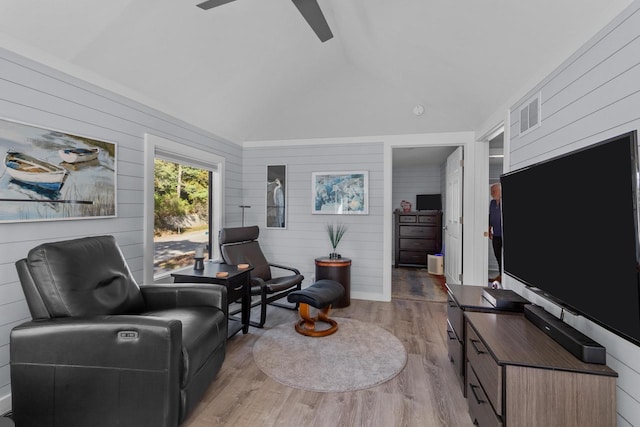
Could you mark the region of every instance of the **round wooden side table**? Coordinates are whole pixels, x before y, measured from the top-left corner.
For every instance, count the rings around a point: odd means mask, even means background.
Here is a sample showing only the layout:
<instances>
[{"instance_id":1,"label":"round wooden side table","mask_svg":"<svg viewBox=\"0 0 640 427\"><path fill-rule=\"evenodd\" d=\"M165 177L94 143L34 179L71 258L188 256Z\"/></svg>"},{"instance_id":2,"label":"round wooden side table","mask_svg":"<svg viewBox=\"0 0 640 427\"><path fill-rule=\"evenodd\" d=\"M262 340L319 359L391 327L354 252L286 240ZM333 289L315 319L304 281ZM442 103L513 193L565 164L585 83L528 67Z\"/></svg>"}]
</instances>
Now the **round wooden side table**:
<instances>
[{"instance_id":1,"label":"round wooden side table","mask_svg":"<svg viewBox=\"0 0 640 427\"><path fill-rule=\"evenodd\" d=\"M337 303L332 306L335 308L342 308L350 306L350 274L351 260L348 258L340 258L334 259L327 257L315 258L315 280L327 279L336 281L342 284L345 290L344 296Z\"/></svg>"}]
</instances>

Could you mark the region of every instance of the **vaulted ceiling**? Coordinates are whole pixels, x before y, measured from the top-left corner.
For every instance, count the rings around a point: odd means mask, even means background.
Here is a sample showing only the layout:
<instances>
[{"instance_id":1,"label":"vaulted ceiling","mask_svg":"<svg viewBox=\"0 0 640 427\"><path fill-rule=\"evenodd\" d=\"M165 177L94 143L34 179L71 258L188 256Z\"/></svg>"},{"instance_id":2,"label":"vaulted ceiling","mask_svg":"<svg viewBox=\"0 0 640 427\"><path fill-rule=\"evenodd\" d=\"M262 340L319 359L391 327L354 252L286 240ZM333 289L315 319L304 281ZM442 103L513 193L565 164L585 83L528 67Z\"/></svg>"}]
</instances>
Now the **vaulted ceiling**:
<instances>
[{"instance_id":1,"label":"vaulted ceiling","mask_svg":"<svg viewBox=\"0 0 640 427\"><path fill-rule=\"evenodd\" d=\"M199 0L1 0L0 5L0 46L57 66L238 143L246 141L462 131L475 130L493 114L545 76L632 2L629 0L318 0L335 37L322 44L290 0L239 0L205 11L195 6ZM412 111L416 105L424 106L424 115L415 115Z\"/></svg>"}]
</instances>

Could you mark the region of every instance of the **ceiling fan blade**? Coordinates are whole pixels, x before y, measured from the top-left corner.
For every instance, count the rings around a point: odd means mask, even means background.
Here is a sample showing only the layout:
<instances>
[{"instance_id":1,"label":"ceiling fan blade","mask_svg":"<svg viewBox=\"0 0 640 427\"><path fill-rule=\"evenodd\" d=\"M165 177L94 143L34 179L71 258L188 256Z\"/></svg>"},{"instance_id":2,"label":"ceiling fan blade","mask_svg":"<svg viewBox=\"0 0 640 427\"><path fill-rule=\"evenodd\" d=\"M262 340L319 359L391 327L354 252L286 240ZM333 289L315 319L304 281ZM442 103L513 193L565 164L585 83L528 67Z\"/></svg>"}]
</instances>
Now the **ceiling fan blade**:
<instances>
[{"instance_id":1,"label":"ceiling fan blade","mask_svg":"<svg viewBox=\"0 0 640 427\"><path fill-rule=\"evenodd\" d=\"M208 0L196 5L200 8L206 10L232 2L233 0Z\"/></svg>"},{"instance_id":2,"label":"ceiling fan blade","mask_svg":"<svg viewBox=\"0 0 640 427\"><path fill-rule=\"evenodd\" d=\"M292 0L295 5L313 30L322 42L326 41L334 37L323 14L317 1L318 0Z\"/></svg>"}]
</instances>

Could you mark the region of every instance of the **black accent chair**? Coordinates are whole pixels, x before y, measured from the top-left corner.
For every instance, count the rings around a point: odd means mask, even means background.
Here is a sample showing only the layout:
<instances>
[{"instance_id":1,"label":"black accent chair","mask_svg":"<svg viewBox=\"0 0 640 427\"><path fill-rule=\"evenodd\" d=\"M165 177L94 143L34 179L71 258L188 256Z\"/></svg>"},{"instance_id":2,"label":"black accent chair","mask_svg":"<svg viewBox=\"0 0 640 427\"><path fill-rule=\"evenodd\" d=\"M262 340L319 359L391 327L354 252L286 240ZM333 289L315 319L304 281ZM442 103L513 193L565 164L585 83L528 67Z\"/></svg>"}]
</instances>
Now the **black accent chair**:
<instances>
[{"instance_id":1,"label":"black accent chair","mask_svg":"<svg viewBox=\"0 0 640 427\"><path fill-rule=\"evenodd\" d=\"M195 407L221 367L226 353L227 325L227 291L225 286L194 284L137 285L113 236L99 236L42 244L29 251L28 256L15 263L33 321L14 327L10 337L10 363L13 419L19 427L177 426Z\"/></svg>"},{"instance_id":2,"label":"black accent chair","mask_svg":"<svg viewBox=\"0 0 640 427\"><path fill-rule=\"evenodd\" d=\"M219 242L222 258L228 264L238 264L247 263L254 267L251 273L252 287L251 292L252 296L260 296L260 299L252 303L251 307L261 306L260 322L249 322L252 326L262 328L266 320L266 313L268 304L297 311L297 305L289 306L273 302L284 297L296 290L300 290L304 277L297 268L277 264L269 263L263 253L257 240L260 231L258 226L246 226L248 227L226 228L221 229L219 235ZM273 278L271 268L277 268L283 270L288 270L291 274ZM238 310L230 313L235 315Z\"/></svg>"}]
</instances>

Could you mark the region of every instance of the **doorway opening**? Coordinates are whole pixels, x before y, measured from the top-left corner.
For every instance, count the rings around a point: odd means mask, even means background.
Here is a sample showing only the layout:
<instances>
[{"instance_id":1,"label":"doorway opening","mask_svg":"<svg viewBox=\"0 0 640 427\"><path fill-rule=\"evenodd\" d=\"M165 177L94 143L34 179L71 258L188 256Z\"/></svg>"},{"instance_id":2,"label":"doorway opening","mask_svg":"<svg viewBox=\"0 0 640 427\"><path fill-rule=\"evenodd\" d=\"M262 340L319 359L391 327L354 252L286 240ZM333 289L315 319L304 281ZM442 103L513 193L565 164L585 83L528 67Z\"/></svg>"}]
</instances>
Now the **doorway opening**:
<instances>
[{"instance_id":1,"label":"doorway opening","mask_svg":"<svg viewBox=\"0 0 640 427\"><path fill-rule=\"evenodd\" d=\"M438 261L444 260L445 225L447 198L447 159L460 147L456 146L414 146L412 147L393 147L392 152L392 182L391 195L393 211L392 253L391 298L432 301L446 301L446 293L444 289L444 271L438 271ZM419 211L418 196L429 195L430 200L439 197L441 206L438 213L431 210ZM429 271L429 261L437 254L441 256L436 262L434 271ZM424 226L426 222L437 224ZM415 220L415 225L410 222Z\"/></svg>"},{"instance_id":2,"label":"doorway opening","mask_svg":"<svg viewBox=\"0 0 640 427\"><path fill-rule=\"evenodd\" d=\"M489 140L489 182L487 188L487 197L491 199L490 187L494 184L500 184L500 176L504 170L504 132L502 131ZM501 254L497 255L494 250L492 238L488 238L488 243L487 272L488 282L492 282L500 277L501 274L498 263L497 256L501 256ZM489 235L487 230L487 237Z\"/></svg>"}]
</instances>

